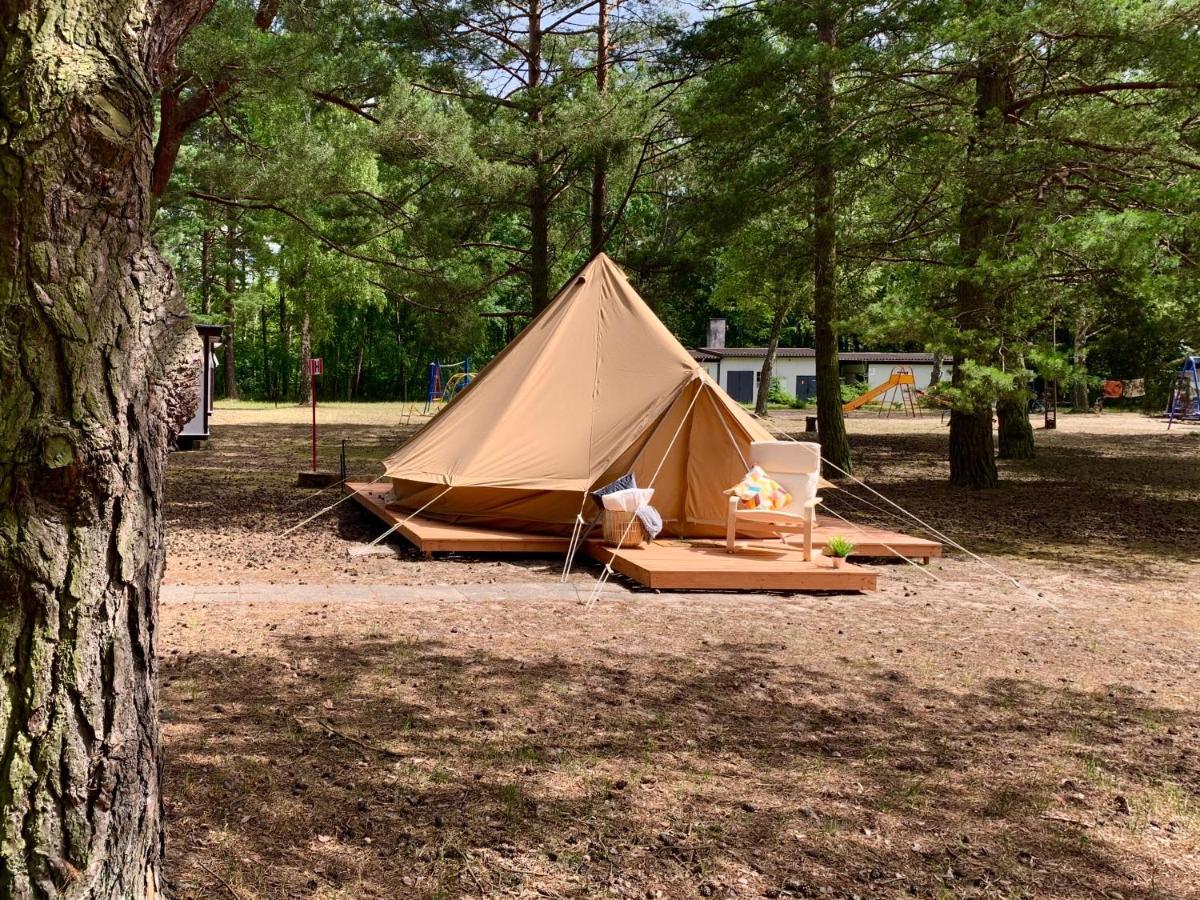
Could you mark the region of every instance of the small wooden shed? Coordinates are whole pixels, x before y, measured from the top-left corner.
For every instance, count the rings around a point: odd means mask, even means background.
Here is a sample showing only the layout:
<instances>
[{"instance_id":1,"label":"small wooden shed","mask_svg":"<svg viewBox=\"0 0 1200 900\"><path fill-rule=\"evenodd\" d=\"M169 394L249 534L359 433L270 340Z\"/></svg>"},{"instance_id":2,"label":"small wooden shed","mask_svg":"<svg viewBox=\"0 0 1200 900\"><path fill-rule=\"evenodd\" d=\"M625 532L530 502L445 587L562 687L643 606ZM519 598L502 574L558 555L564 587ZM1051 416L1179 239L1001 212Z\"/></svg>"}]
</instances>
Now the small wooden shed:
<instances>
[{"instance_id":1,"label":"small wooden shed","mask_svg":"<svg viewBox=\"0 0 1200 900\"><path fill-rule=\"evenodd\" d=\"M195 442L208 439L210 435L209 423L213 408L215 381L216 349L220 347L223 334L223 325L197 324L196 328L203 346L197 371L200 391L200 399L194 416L184 427L178 438L178 445L185 449L191 447Z\"/></svg>"}]
</instances>

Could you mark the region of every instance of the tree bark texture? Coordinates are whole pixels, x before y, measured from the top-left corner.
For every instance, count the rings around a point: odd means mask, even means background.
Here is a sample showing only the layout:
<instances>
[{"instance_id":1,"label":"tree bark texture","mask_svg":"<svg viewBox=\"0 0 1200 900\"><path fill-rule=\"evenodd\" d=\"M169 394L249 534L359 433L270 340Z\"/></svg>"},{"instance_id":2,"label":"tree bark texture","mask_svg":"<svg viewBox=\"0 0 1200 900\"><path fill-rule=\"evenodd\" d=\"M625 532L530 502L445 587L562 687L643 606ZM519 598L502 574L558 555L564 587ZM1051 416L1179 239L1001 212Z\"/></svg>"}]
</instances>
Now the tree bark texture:
<instances>
[{"instance_id":1,"label":"tree bark texture","mask_svg":"<svg viewBox=\"0 0 1200 900\"><path fill-rule=\"evenodd\" d=\"M833 116L836 85L832 55L837 46L837 27L832 10L825 6L817 19L817 38L826 45L828 57L820 64L816 101L816 120L820 135L814 161L814 309L815 359L818 429L822 455L831 466L827 468L826 477L836 479L851 471L850 451L842 407L838 344L835 323L837 313L836 292L837 223L836 216L836 178L834 154L835 126Z\"/></svg>"},{"instance_id":2,"label":"tree bark texture","mask_svg":"<svg viewBox=\"0 0 1200 900\"><path fill-rule=\"evenodd\" d=\"M168 446L196 406L199 344L171 272L150 241L153 95L163 68L188 30L207 12L211 0L115 4L84 0L5 0L0 7L3 76L0 80L0 418L0 898L154 898L161 894L162 819L155 650L158 591L164 562L161 490Z\"/></svg>"},{"instance_id":3,"label":"tree bark texture","mask_svg":"<svg viewBox=\"0 0 1200 900\"><path fill-rule=\"evenodd\" d=\"M1017 394L1008 394L999 399L996 406L998 425L997 434L999 459L1032 459L1035 455L1035 447L1032 425L1028 412L1028 395L1023 391Z\"/></svg>"}]
</instances>

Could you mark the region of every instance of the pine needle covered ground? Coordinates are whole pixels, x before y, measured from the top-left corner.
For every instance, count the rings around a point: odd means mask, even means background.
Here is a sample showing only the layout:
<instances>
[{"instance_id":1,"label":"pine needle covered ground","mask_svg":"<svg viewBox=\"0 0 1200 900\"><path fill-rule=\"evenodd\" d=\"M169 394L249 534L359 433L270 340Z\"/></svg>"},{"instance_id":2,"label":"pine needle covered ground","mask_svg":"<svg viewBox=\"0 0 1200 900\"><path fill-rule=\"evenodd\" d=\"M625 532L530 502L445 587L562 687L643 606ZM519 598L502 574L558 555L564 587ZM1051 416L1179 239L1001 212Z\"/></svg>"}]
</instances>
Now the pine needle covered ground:
<instances>
[{"instance_id":1,"label":"pine needle covered ground","mask_svg":"<svg viewBox=\"0 0 1200 900\"><path fill-rule=\"evenodd\" d=\"M881 592L859 596L679 595L617 589L589 609L549 559L426 561L403 549L372 557L349 554L382 528L348 503L285 539L275 535L322 505L290 485L306 454L304 422L255 424L255 411L218 411L211 449L173 456L168 511L171 547L161 633L170 877L177 898L550 896L1185 897L1200 883L1200 522L1199 438L1134 415L1060 417L1060 431L1038 435L1041 457L1004 470L1004 489L969 495L943 487L944 430L933 417L920 421L849 420L860 475L1023 581L1022 591L954 553L922 574L903 565L882 565ZM371 472L408 430L383 406L350 411L324 433L329 452L346 436L353 471ZM596 572L581 568L575 582L587 586Z\"/></svg>"}]
</instances>

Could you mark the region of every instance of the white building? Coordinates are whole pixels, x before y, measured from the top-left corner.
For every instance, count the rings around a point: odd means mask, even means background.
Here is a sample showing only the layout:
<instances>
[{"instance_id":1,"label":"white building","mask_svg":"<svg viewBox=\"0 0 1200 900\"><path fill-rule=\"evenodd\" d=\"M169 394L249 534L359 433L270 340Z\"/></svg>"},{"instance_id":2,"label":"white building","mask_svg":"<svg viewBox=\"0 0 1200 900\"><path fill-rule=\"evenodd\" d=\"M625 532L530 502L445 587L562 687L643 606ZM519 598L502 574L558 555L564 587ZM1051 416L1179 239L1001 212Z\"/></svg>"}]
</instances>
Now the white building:
<instances>
[{"instance_id":1,"label":"white building","mask_svg":"<svg viewBox=\"0 0 1200 900\"><path fill-rule=\"evenodd\" d=\"M692 351L693 357L705 367L711 377L734 399L743 403L751 403L755 401L766 349L761 347L706 347ZM863 391L887 381L895 367L905 366L912 371L917 388L923 390L929 386L933 376L934 356L930 353L853 351L839 353L840 376L844 383L861 385ZM815 350L810 348L781 347L777 350L773 374L785 391L801 398L814 397L816 385ZM940 374L941 380L949 380L952 374L951 359L945 358Z\"/></svg>"}]
</instances>

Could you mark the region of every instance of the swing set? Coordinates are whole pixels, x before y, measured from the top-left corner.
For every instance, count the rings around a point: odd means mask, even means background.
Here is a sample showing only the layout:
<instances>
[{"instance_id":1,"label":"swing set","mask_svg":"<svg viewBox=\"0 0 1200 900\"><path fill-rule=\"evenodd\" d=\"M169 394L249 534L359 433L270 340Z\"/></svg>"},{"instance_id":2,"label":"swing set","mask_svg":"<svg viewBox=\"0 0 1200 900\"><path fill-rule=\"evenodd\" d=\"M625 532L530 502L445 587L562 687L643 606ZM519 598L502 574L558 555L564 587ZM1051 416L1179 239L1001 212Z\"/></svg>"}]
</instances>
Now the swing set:
<instances>
[{"instance_id":1,"label":"swing set","mask_svg":"<svg viewBox=\"0 0 1200 900\"><path fill-rule=\"evenodd\" d=\"M1182 365L1177 373L1166 414L1168 419L1168 430L1175 421L1200 421L1200 356L1189 356L1184 358Z\"/></svg>"},{"instance_id":2,"label":"swing set","mask_svg":"<svg viewBox=\"0 0 1200 900\"><path fill-rule=\"evenodd\" d=\"M471 359L469 356L460 362L451 364L443 364L435 360L429 364L427 397L424 411L427 415L437 404L448 405L454 397L468 386L477 375L471 368Z\"/></svg>"}]
</instances>

